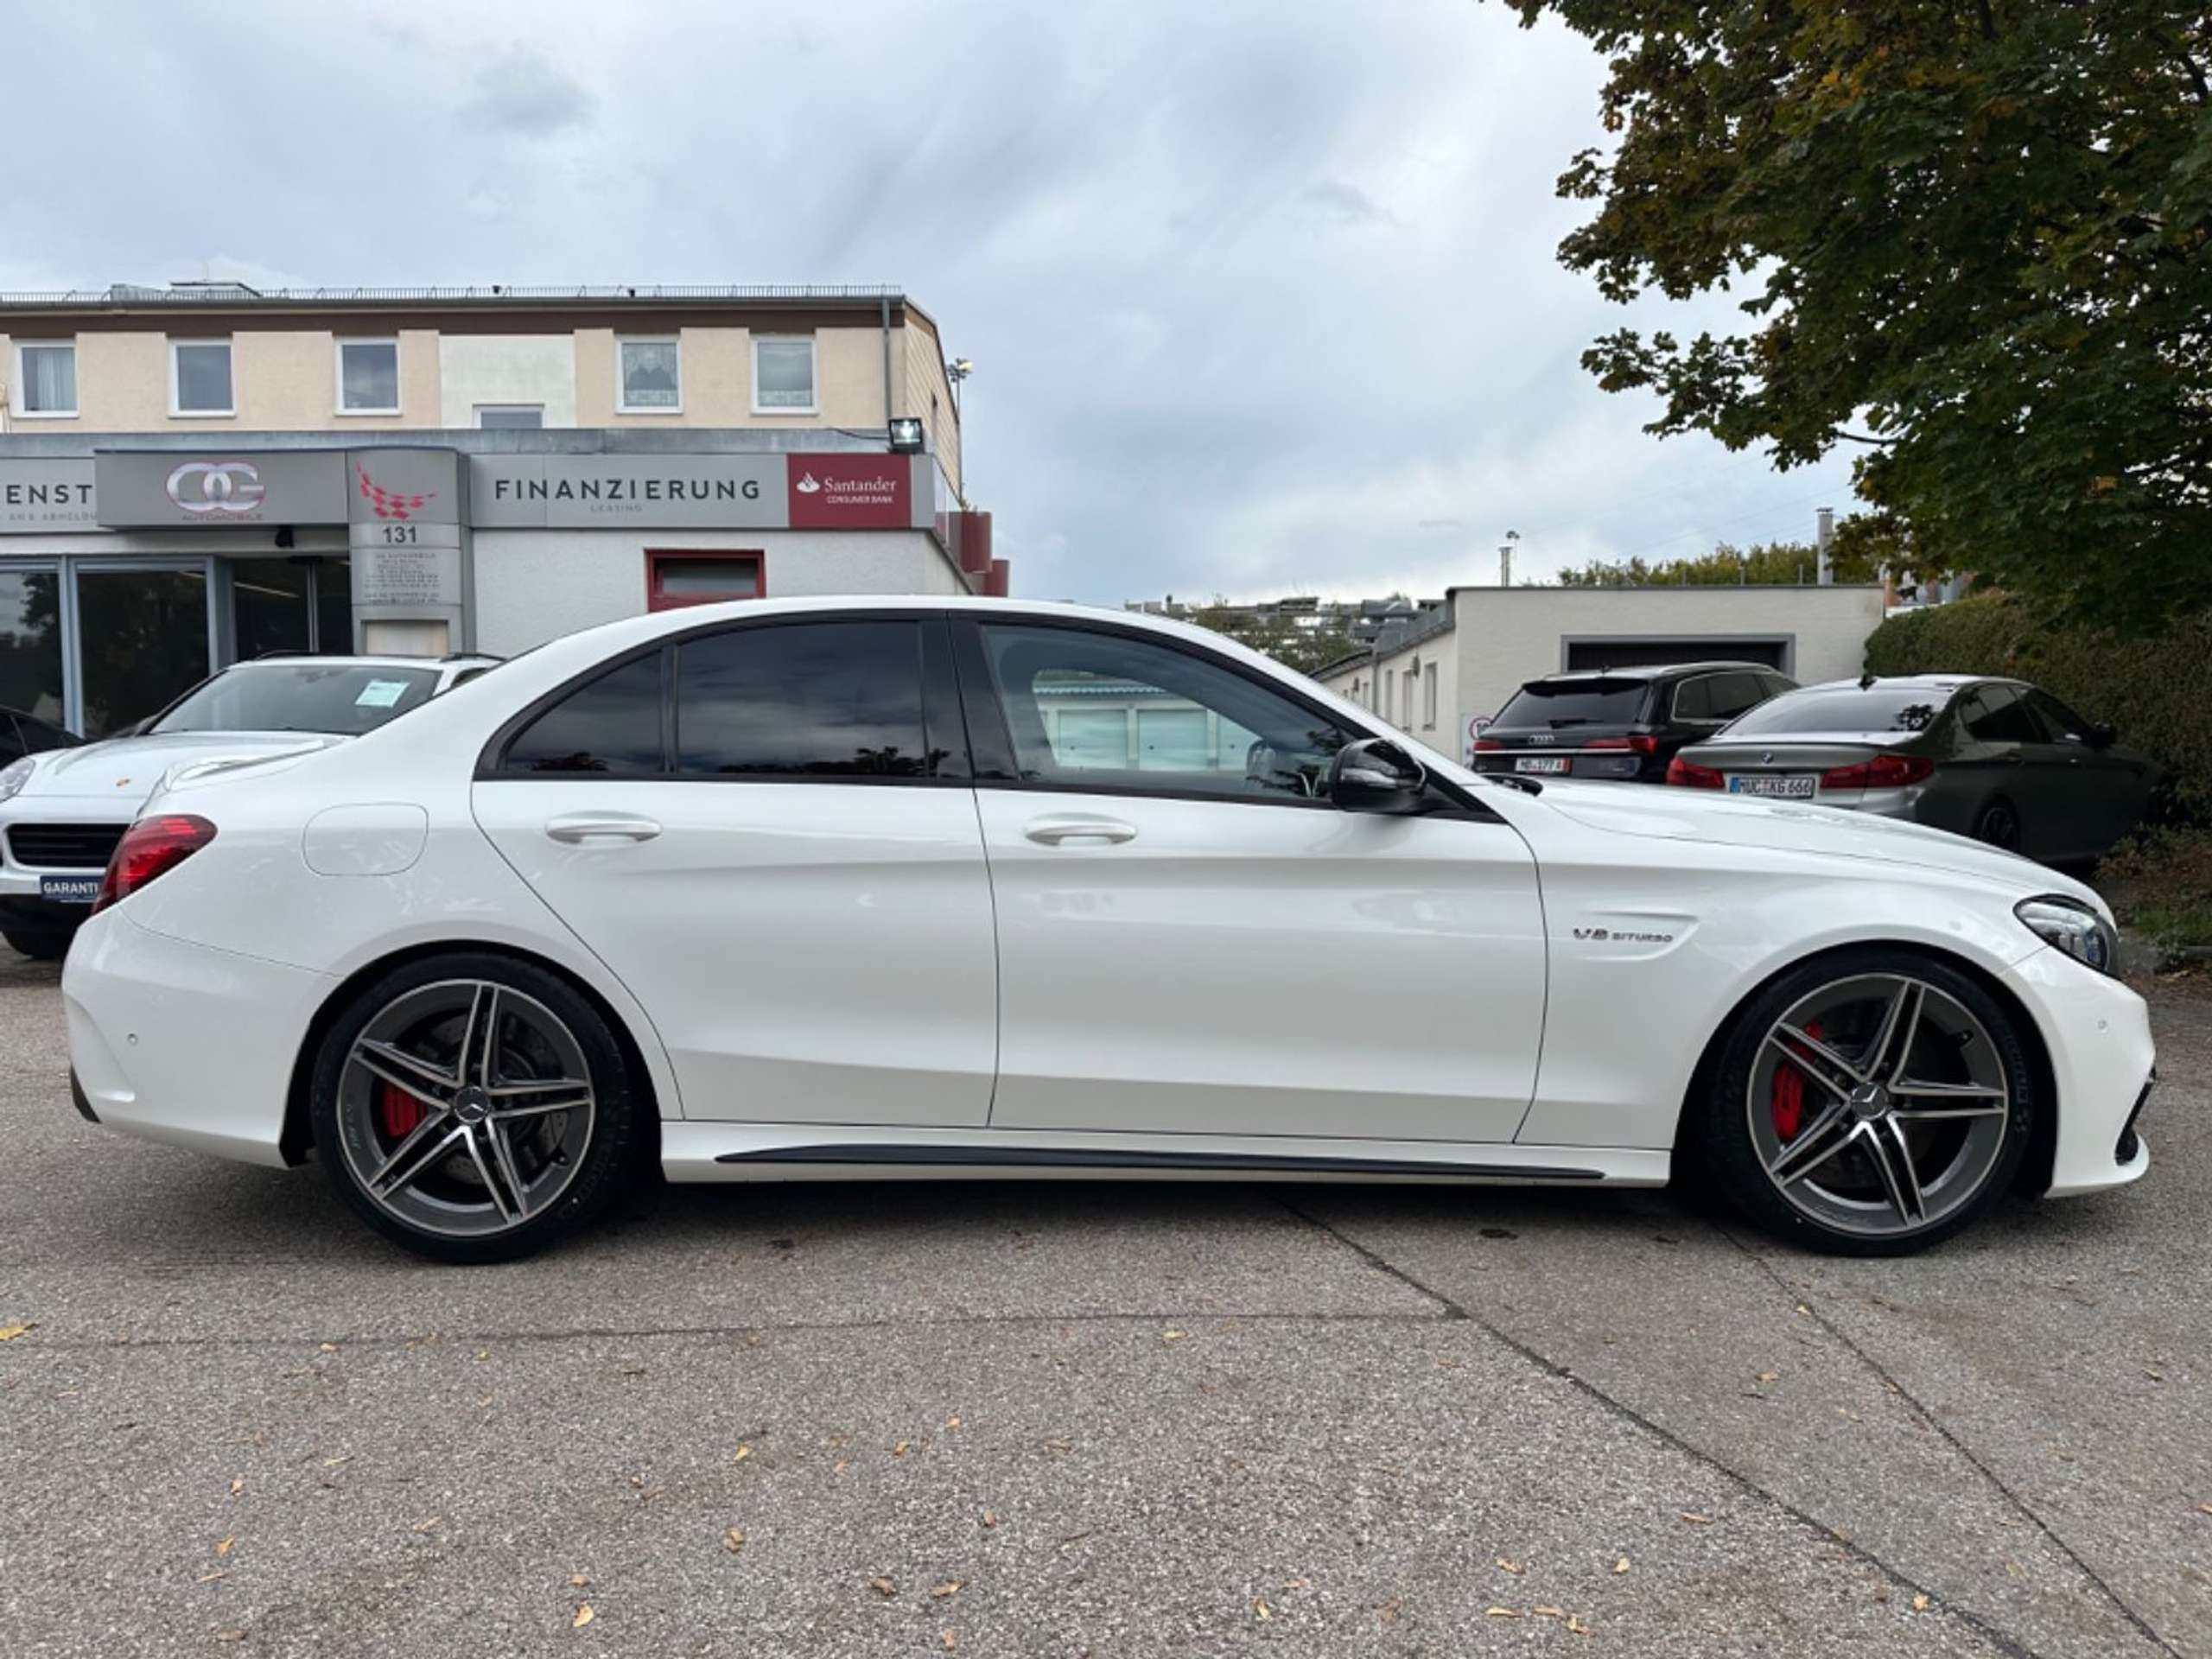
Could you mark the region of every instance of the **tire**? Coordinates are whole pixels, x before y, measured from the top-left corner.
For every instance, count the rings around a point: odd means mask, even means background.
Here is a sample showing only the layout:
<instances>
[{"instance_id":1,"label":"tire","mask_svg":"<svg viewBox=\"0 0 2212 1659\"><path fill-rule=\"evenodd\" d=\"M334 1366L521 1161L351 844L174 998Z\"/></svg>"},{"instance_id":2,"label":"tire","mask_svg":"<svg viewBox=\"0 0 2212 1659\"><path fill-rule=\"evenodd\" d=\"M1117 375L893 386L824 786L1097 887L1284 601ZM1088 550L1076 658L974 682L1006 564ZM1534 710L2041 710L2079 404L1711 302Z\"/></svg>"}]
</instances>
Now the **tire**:
<instances>
[{"instance_id":1,"label":"tire","mask_svg":"<svg viewBox=\"0 0 2212 1659\"><path fill-rule=\"evenodd\" d=\"M490 953L456 952L412 961L364 986L329 1028L315 1058L308 1109L319 1160L339 1195L376 1230L404 1248L445 1263L509 1261L534 1252L589 1224L628 1183L649 1144L639 1111L642 1096L606 1015L564 979L532 963Z\"/></svg>"},{"instance_id":2,"label":"tire","mask_svg":"<svg viewBox=\"0 0 2212 1659\"><path fill-rule=\"evenodd\" d=\"M1705 1185L1763 1230L1826 1253L1866 1256L1910 1255L1942 1241L1972 1223L2012 1186L2044 1106L2015 1020L1974 979L1934 957L1912 950L1872 946L1829 953L1782 974L1735 1014L1684 1118L1684 1146Z\"/></svg>"},{"instance_id":3,"label":"tire","mask_svg":"<svg viewBox=\"0 0 2212 1659\"><path fill-rule=\"evenodd\" d=\"M1984 804L1976 813L1970 833L1973 838L2005 851L2019 853L2023 839L2023 824L2018 807L2008 798L1994 797Z\"/></svg>"},{"instance_id":4,"label":"tire","mask_svg":"<svg viewBox=\"0 0 2212 1659\"><path fill-rule=\"evenodd\" d=\"M59 961L66 957L73 937L70 933L54 934L6 931L0 934L8 946L25 957L36 961Z\"/></svg>"}]
</instances>

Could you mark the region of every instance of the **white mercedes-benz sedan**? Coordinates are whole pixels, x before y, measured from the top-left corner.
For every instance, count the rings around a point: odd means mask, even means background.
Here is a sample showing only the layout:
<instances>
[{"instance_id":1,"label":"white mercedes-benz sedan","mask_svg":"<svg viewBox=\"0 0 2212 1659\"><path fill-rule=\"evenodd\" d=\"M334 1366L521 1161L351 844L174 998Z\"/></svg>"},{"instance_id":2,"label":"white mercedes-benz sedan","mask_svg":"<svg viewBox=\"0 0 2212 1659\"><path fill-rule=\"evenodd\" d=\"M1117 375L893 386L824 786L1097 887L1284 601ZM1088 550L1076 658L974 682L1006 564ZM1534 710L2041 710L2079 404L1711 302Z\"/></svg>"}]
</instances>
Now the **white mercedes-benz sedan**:
<instances>
[{"instance_id":1,"label":"white mercedes-benz sedan","mask_svg":"<svg viewBox=\"0 0 2212 1659\"><path fill-rule=\"evenodd\" d=\"M1128 615L1001 600L753 601L635 618L552 643L349 743L177 779L119 845L62 976L79 1109L110 1128L272 1166L316 1156L340 1197L390 1239L447 1261L513 1257L581 1225L633 1180L731 1181L1018 1175L1400 1179L1654 1186L1690 1171L1758 1223L1821 1249L1903 1253L1951 1235L2008 1191L2068 1196L2133 1181L2148 1164L2135 1124L2154 1065L2145 1003L2114 976L2113 923L2088 888L1943 831L1811 806L1613 785L1478 778L1294 672L1201 630Z\"/></svg>"}]
</instances>

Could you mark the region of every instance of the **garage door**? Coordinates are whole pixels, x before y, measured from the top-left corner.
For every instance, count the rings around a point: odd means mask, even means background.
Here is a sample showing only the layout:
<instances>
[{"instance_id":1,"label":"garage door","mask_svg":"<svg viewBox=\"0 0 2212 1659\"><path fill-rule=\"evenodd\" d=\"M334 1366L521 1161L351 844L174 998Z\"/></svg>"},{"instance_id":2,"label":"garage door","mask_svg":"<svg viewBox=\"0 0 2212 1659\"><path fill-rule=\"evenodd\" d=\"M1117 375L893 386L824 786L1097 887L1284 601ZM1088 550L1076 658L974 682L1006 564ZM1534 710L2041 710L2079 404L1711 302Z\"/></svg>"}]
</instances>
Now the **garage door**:
<instances>
[{"instance_id":1,"label":"garage door","mask_svg":"<svg viewBox=\"0 0 2212 1659\"><path fill-rule=\"evenodd\" d=\"M1594 670L1718 660L1757 663L1782 671L1785 665L1788 640L1781 639L1663 639L1624 638L1572 640L1567 644L1565 667L1568 670Z\"/></svg>"}]
</instances>

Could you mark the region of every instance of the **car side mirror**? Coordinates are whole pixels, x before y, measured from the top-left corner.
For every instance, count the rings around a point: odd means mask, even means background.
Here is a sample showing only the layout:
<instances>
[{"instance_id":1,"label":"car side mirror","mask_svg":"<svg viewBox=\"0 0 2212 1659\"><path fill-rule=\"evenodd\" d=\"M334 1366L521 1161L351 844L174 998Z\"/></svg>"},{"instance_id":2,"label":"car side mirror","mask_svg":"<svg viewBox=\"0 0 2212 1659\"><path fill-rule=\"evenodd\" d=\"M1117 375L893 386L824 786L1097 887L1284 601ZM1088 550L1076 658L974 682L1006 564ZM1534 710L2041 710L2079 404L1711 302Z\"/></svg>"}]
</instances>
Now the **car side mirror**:
<instances>
[{"instance_id":1,"label":"car side mirror","mask_svg":"<svg viewBox=\"0 0 2212 1659\"><path fill-rule=\"evenodd\" d=\"M2109 747L2117 741L2117 732L2113 726L2107 722L2095 722L2091 725L2088 735L2090 747L2098 749Z\"/></svg>"},{"instance_id":2,"label":"car side mirror","mask_svg":"<svg viewBox=\"0 0 2212 1659\"><path fill-rule=\"evenodd\" d=\"M1329 799L1342 810L1384 814L1408 814L1420 810L1424 803L1427 777L1426 770L1400 747L1388 740L1370 738L1349 743L1336 753L1329 776Z\"/></svg>"}]
</instances>

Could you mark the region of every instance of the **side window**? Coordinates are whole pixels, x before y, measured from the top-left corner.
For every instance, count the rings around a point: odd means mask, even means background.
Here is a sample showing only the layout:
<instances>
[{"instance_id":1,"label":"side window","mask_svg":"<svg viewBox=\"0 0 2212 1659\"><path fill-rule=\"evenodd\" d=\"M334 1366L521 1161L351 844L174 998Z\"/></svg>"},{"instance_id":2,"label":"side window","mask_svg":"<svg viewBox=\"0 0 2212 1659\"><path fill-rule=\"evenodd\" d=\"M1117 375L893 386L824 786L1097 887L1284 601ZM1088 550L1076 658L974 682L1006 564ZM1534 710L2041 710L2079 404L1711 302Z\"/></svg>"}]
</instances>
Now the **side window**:
<instances>
[{"instance_id":1,"label":"side window","mask_svg":"<svg viewBox=\"0 0 2212 1659\"><path fill-rule=\"evenodd\" d=\"M628 662L597 677L542 714L511 741L498 769L505 774L588 773L600 775L658 775L664 771L661 729L664 652Z\"/></svg>"},{"instance_id":2,"label":"side window","mask_svg":"<svg viewBox=\"0 0 2212 1659\"><path fill-rule=\"evenodd\" d=\"M2088 743L2091 726L2074 711L2049 693L2038 689L2030 689L2023 694L2027 705L2049 729L2053 741L2079 744Z\"/></svg>"},{"instance_id":3,"label":"side window","mask_svg":"<svg viewBox=\"0 0 2212 1659\"><path fill-rule=\"evenodd\" d=\"M1308 799L1325 796L1330 764L1347 736L1326 719L1253 679L1192 653L1146 640L1080 629L986 624L980 632L1021 779L1072 786L1103 785L1267 799Z\"/></svg>"},{"instance_id":4,"label":"side window","mask_svg":"<svg viewBox=\"0 0 2212 1659\"><path fill-rule=\"evenodd\" d=\"M16 722L5 712L0 712L0 765L9 764L25 754L29 748L28 734L19 736Z\"/></svg>"},{"instance_id":5,"label":"side window","mask_svg":"<svg viewBox=\"0 0 2212 1659\"><path fill-rule=\"evenodd\" d=\"M1706 721L1713 719L1712 696L1713 676L1699 676L1681 682L1675 686L1673 705L1673 718L1679 721Z\"/></svg>"},{"instance_id":6,"label":"side window","mask_svg":"<svg viewBox=\"0 0 2212 1659\"><path fill-rule=\"evenodd\" d=\"M1734 719L1765 699L1759 677L1747 672L1724 674L1713 677L1712 697L1714 718L1725 721Z\"/></svg>"},{"instance_id":7,"label":"side window","mask_svg":"<svg viewBox=\"0 0 2212 1659\"><path fill-rule=\"evenodd\" d=\"M920 626L912 621L868 620L742 627L683 642L676 648L677 770L687 775L915 779L934 776L944 756L927 750L923 706Z\"/></svg>"},{"instance_id":8,"label":"side window","mask_svg":"<svg viewBox=\"0 0 2212 1659\"><path fill-rule=\"evenodd\" d=\"M1967 732L1978 741L2000 743L2037 742L2046 741L2037 721L2011 687L1992 684L1979 687L1961 710Z\"/></svg>"}]
</instances>

